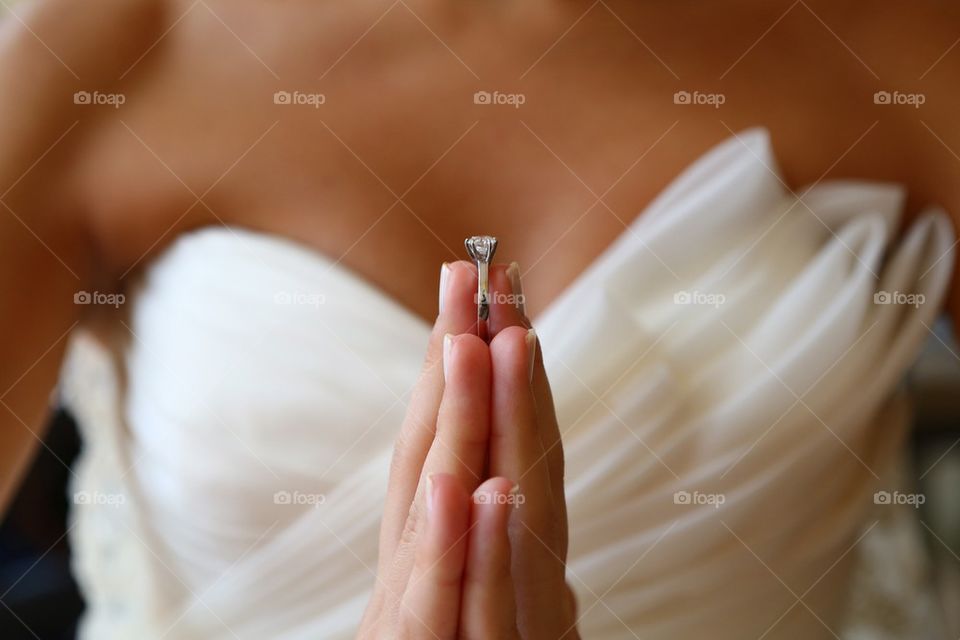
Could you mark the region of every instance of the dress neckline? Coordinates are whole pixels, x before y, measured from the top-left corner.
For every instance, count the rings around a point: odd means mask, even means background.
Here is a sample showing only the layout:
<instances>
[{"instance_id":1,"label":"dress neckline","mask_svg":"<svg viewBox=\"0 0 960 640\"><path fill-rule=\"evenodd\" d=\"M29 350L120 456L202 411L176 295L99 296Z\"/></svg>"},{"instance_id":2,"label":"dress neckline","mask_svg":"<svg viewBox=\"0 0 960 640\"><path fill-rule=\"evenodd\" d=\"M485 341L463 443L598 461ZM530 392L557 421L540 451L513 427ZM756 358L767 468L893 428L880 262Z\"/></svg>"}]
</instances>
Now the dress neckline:
<instances>
[{"instance_id":1,"label":"dress neckline","mask_svg":"<svg viewBox=\"0 0 960 640\"><path fill-rule=\"evenodd\" d=\"M738 157L750 164L763 163L774 176L779 172L760 159L769 153L768 133L762 128L753 128L744 131L705 153L695 160L643 208L624 227L579 273L558 292L531 321L535 326L542 325L562 308L564 301L578 290L596 273L619 256L623 245L636 236L641 221L656 226L662 223L671 224L671 216L665 215L676 196L683 193L690 183L696 183L709 177L712 172ZM267 244L283 252L299 254L304 261L326 267L326 273L334 273L339 277L349 279L353 285L364 289L383 304L428 329L434 321L415 312L398 298L350 267L319 249L295 238L240 225L214 224L193 229L182 234L175 240L175 245L195 237L211 234L230 234L238 240ZM163 252L155 260L163 259Z\"/></svg>"},{"instance_id":2,"label":"dress neckline","mask_svg":"<svg viewBox=\"0 0 960 640\"><path fill-rule=\"evenodd\" d=\"M184 232L175 240L176 244L198 237L212 235L230 235L239 241L270 245L284 252L298 254L304 260L322 267L326 273L349 279L398 313L414 319L422 326L429 328L435 322L415 312L398 298L357 271L319 249L295 238L240 225L212 224ZM589 274L611 257L614 248L622 242L625 236L633 232L633 227L642 215L641 211L603 250L589 261L586 267L561 289L531 321L535 325L542 323L568 294ZM162 259L162 253L156 259ZM145 269L151 269L149 263Z\"/></svg>"}]
</instances>

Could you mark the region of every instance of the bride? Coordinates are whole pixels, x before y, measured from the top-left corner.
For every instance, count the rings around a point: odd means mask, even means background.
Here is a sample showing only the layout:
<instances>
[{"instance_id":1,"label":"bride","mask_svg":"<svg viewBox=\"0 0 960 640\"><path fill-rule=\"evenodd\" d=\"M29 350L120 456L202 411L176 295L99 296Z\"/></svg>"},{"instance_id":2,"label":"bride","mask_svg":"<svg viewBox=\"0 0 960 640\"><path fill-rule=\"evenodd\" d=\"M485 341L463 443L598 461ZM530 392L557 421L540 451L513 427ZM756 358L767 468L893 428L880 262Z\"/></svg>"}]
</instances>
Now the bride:
<instances>
[{"instance_id":1,"label":"bride","mask_svg":"<svg viewBox=\"0 0 960 640\"><path fill-rule=\"evenodd\" d=\"M215 0L26 0L4 19L0 36L0 269L3 504L38 446L52 389L78 418L85 448L72 476L74 569L87 601L82 639L241 638L823 638L847 636L860 547L888 518L876 496L892 491L910 411L899 383L949 296L955 241L949 211L960 212L955 126L957 12L936 2L870 9L832 3L462 2L435 0L276 3ZM463 239L480 232L501 240L490 280L489 341L476 336L477 271L462 249Z\"/></svg>"}]
</instances>

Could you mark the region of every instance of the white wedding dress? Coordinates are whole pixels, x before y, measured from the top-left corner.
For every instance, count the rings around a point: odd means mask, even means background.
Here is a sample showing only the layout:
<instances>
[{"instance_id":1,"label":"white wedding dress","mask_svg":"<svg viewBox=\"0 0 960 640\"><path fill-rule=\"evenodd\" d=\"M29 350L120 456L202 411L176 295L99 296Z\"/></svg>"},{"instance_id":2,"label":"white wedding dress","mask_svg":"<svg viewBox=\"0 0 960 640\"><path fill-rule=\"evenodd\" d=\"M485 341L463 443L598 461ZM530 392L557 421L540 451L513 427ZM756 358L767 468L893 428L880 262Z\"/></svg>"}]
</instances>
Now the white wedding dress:
<instances>
[{"instance_id":1,"label":"white wedding dress","mask_svg":"<svg viewBox=\"0 0 960 640\"><path fill-rule=\"evenodd\" d=\"M824 181L798 198L783 188L765 131L751 130L720 145L684 172L536 321L566 447L570 535L569 580L578 595L584 639L718 640L831 638L845 633L851 578L865 530L875 534L874 492L883 489L902 449L909 416L898 388L940 308L953 265L951 225L942 213L930 212L896 235L905 193L894 184ZM285 240L238 229L210 228L182 236L145 270L109 345L81 332L74 337L62 380L62 396L78 418L85 444L72 490L79 495L71 530L76 572L88 604L80 636L85 640L352 638L374 581L378 530L392 446L431 328L392 299L330 259Z\"/></svg>"}]
</instances>

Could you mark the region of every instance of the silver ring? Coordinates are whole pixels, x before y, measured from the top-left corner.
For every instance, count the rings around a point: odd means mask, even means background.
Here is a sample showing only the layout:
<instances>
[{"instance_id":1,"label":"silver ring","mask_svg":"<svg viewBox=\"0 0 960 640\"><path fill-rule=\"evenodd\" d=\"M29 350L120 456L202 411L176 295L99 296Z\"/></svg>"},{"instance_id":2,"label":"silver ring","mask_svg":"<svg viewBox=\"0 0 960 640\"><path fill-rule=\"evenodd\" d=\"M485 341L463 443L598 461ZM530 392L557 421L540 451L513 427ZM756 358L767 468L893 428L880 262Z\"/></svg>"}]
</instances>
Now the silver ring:
<instances>
[{"instance_id":1,"label":"silver ring","mask_svg":"<svg viewBox=\"0 0 960 640\"><path fill-rule=\"evenodd\" d=\"M498 242L496 238L491 236L471 236L464 241L465 248L469 256L476 264L478 272L477 313L477 333L482 336L485 323L489 317L489 268L496 250Z\"/></svg>"}]
</instances>

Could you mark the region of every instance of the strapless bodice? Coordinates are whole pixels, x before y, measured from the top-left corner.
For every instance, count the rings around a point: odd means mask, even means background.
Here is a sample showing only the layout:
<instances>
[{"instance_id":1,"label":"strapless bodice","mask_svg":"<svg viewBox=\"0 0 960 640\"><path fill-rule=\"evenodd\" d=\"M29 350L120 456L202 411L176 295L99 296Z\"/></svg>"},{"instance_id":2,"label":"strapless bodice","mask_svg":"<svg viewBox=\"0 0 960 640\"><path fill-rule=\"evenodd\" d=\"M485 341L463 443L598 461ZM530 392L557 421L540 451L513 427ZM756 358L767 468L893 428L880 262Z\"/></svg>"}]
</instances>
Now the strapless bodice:
<instances>
[{"instance_id":1,"label":"strapless bodice","mask_svg":"<svg viewBox=\"0 0 960 640\"><path fill-rule=\"evenodd\" d=\"M822 182L798 196L785 191L765 132L756 130L732 138L689 167L536 321L566 449L571 548L569 580L579 598L584 638L716 639L828 637L841 626L853 548L874 517L874 499L902 443L907 415L896 391L940 306L953 264L951 227L943 213L929 211L896 237L904 194L898 186L860 182ZM288 639L347 638L354 632L373 583L379 518L385 494L390 452L428 341L429 325L337 262L281 238L218 226L183 235L144 271L115 330L123 339L107 347L81 332L74 338L63 379L63 395L78 418L86 444L73 491L124 499L86 501L73 509L76 570L89 603L83 638Z\"/></svg>"}]
</instances>

